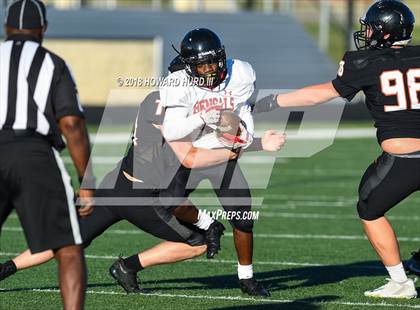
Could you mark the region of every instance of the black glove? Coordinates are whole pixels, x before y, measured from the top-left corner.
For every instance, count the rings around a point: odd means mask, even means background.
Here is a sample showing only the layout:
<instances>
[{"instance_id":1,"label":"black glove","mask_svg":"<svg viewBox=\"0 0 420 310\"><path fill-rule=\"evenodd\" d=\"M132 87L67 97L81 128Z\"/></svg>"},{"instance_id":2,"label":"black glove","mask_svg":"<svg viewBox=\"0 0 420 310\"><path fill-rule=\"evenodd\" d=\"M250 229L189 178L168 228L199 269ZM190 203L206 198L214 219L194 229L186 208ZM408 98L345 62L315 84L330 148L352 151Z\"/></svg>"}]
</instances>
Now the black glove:
<instances>
[{"instance_id":1,"label":"black glove","mask_svg":"<svg viewBox=\"0 0 420 310\"><path fill-rule=\"evenodd\" d=\"M261 99L256 102L253 108L253 113L259 113L268 112L278 108L277 99L277 95L272 94L270 95L265 97Z\"/></svg>"}]
</instances>

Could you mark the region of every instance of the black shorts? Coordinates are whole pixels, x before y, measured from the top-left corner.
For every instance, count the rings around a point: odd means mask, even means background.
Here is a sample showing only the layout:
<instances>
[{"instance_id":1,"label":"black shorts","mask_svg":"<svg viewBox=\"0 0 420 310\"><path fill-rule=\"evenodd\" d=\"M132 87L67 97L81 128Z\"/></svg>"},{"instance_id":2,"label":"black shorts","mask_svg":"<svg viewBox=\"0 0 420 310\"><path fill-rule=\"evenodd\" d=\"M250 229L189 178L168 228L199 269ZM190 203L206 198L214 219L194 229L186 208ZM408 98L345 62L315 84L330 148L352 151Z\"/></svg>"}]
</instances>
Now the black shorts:
<instances>
[{"instance_id":1,"label":"black shorts","mask_svg":"<svg viewBox=\"0 0 420 310\"><path fill-rule=\"evenodd\" d=\"M14 207L20 220L29 247L32 253L41 252L50 249L56 249L69 245L82 244L77 213L74 203L74 194L70 178L58 153L47 141L40 138L26 137L20 137L12 141L0 141L0 228Z\"/></svg>"},{"instance_id":2,"label":"black shorts","mask_svg":"<svg viewBox=\"0 0 420 310\"><path fill-rule=\"evenodd\" d=\"M161 201L167 205L171 198L171 196L174 202L176 198L180 200L174 205L178 205L196 189L201 181L208 179L210 182L216 194L224 207L230 210L230 206L246 205L250 204L250 193L249 186L236 160L231 160L226 163L205 168L188 169L181 165L167 188L160 191Z\"/></svg>"},{"instance_id":3,"label":"black shorts","mask_svg":"<svg viewBox=\"0 0 420 310\"><path fill-rule=\"evenodd\" d=\"M87 246L107 229L114 224L122 220L126 220L140 229L158 238L168 241L186 243L193 246L204 245L205 243L204 232L193 225L179 221L167 208L159 205L159 192L155 192L148 190L141 190L133 188L133 183L127 179L119 169L115 169L106 175L95 195L97 200L100 199L102 203L94 208L93 213L80 221L81 231L85 246ZM134 198L139 200L139 206L124 204L124 198ZM111 201L109 205L103 205L107 200ZM143 200L146 200L149 205L145 204Z\"/></svg>"},{"instance_id":4,"label":"black shorts","mask_svg":"<svg viewBox=\"0 0 420 310\"><path fill-rule=\"evenodd\" d=\"M167 189L161 190L160 195L162 203L169 206L169 208L173 208L179 205L194 191L201 181L208 179L210 182L223 208L227 211L239 211L242 213L251 211L251 195L247 181L241 170L237 160L231 160L226 163L205 168L195 169L188 169L181 165L176 174L169 185ZM251 232L253 227L253 220L231 220L230 222L234 227L246 232Z\"/></svg>"},{"instance_id":5,"label":"black shorts","mask_svg":"<svg viewBox=\"0 0 420 310\"><path fill-rule=\"evenodd\" d=\"M360 218L369 221L377 219L383 216L389 210L414 192L420 190L420 158L412 158L395 156L384 152L375 162L368 167L362 178L359 188L359 199L357 208ZM417 156L409 154L405 156Z\"/></svg>"}]
</instances>

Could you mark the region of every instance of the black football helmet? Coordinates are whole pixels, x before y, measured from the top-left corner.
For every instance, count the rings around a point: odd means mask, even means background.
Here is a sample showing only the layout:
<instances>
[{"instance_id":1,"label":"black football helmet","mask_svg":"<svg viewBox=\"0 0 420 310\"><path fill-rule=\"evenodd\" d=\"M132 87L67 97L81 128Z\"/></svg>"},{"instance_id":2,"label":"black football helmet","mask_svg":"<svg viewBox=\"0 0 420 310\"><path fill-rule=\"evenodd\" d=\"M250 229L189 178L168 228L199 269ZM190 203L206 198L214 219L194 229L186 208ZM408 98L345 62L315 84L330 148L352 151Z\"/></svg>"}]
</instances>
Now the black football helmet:
<instances>
[{"instance_id":1,"label":"black football helmet","mask_svg":"<svg viewBox=\"0 0 420 310\"><path fill-rule=\"evenodd\" d=\"M368 10L365 17L360 19L361 30L354 33L354 39L357 50L366 49L380 49L390 47L394 45L407 45L410 41L412 32L414 27L415 19L414 15L410 9L403 3L397 0L381 0L373 4ZM388 34L390 36L385 38Z\"/></svg>"},{"instance_id":2,"label":"black football helmet","mask_svg":"<svg viewBox=\"0 0 420 310\"><path fill-rule=\"evenodd\" d=\"M213 88L219 85L226 77L227 68L226 65L226 58L225 49L217 35L211 30L204 28L199 28L191 31L186 34L181 42L180 48L179 52L174 48L179 54L184 64L187 74L199 81L201 81L199 86L203 86ZM204 64L213 64L217 64L217 70L214 72L202 75L197 72L197 66Z\"/></svg>"}]
</instances>

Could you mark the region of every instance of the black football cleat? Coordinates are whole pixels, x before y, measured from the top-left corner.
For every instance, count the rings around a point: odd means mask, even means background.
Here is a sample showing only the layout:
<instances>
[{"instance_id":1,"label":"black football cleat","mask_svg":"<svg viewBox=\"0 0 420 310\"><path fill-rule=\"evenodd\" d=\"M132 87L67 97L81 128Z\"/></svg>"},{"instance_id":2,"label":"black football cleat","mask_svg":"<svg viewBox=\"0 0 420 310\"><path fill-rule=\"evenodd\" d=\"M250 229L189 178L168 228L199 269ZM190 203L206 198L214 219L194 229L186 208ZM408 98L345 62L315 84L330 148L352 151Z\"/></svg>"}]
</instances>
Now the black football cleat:
<instances>
[{"instance_id":1,"label":"black football cleat","mask_svg":"<svg viewBox=\"0 0 420 310\"><path fill-rule=\"evenodd\" d=\"M412 257L404 263L406 269L409 273L414 274L420 276L420 250L416 252L412 252Z\"/></svg>"},{"instance_id":2,"label":"black football cleat","mask_svg":"<svg viewBox=\"0 0 420 310\"><path fill-rule=\"evenodd\" d=\"M251 279L241 279L239 280L239 284L240 288L243 293L251 296L260 297L270 297L270 295L269 291L265 288L254 278L249 278Z\"/></svg>"},{"instance_id":3,"label":"black football cleat","mask_svg":"<svg viewBox=\"0 0 420 310\"><path fill-rule=\"evenodd\" d=\"M220 240L224 233L225 228L223 224L217 221L214 221L205 232L205 236L207 247L207 258L209 259L213 259L220 249L221 249Z\"/></svg>"},{"instance_id":4,"label":"black football cleat","mask_svg":"<svg viewBox=\"0 0 420 310\"><path fill-rule=\"evenodd\" d=\"M140 293L144 292L144 289L139 287L137 280L137 274L126 267L124 262L121 257L111 265L109 269L110 274L124 290L128 293Z\"/></svg>"},{"instance_id":5,"label":"black football cleat","mask_svg":"<svg viewBox=\"0 0 420 310\"><path fill-rule=\"evenodd\" d=\"M0 264L0 281L1 281L11 276L17 272L16 267L12 260L5 262L4 264Z\"/></svg>"}]
</instances>

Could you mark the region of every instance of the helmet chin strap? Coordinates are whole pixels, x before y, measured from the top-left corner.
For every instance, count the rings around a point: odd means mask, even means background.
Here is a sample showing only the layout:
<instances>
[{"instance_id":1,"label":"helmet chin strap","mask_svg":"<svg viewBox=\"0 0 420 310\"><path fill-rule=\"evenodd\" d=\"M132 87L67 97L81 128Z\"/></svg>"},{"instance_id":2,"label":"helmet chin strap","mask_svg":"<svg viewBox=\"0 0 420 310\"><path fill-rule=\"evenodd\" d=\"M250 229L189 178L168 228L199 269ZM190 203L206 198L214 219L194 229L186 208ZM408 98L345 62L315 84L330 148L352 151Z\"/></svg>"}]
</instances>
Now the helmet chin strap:
<instances>
[{"instance_id":1,"label":"helmet chin strap","mask_svg":"<svg viewBox=\"0 0 420 310\"><path fill-rule=\"evenodd\" d=\"M391 44L390 43L386 44L383 45L384 48L388 47L397 46L404 46L408 45L411 41L412 40L411 38L407 40L403 40L394 42ZM377 47L378 43L378 41L376 40L372 40L370 44L373 47Z\"/></svg>"},{"instance_id":2,"label":"helmet chin strap","mask_svg":"<svg viewBox=\"0 0 420 310\"><path fill-rule=\"evenodd\" d=\"M392 44L392 46L404 46L409 44L412 40L412 38L405 40L397 41Z\"/></svg>"}]
</instances>

